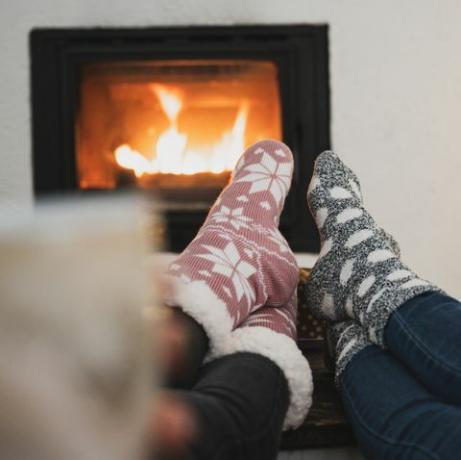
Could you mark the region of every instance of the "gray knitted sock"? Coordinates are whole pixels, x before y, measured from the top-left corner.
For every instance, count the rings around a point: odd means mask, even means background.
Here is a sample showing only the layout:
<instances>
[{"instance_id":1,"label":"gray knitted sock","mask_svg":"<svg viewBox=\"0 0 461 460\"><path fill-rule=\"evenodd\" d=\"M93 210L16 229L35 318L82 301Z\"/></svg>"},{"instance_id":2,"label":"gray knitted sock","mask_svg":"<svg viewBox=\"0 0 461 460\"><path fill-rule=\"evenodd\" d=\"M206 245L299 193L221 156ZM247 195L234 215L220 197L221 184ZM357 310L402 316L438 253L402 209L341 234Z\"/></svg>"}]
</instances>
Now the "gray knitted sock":
<instances>
[{"instance_id":1,"label":"gray knitted sock","mask_svg":"<svg viewBox=\"0 0 461 460\"><path fill-rule=\"evenodd\" d=\"M363 206L359 182L355 175L333 152L327 151L318 156L308 193L308 203L320 233L321 247L319 258L313 269L306 287L307 300L317 315L330 321L343 321L350 318L356 319L363 325L371 341L383 347L383 330L391 313L408 300L424 292L439 290L434 285L420 278L401 262L394 240L382 230Z\"/></svg>"},{"instance_id":2,"label":"gray knitted sock","mask_svg":"<svg viewBox=\"0 0 461 460\"><path fill-rule=\"evenodd\" d=\"M366 335L366 333L362 327L354 320L345 321L331 324L327 331L327 340L328 342L335 360L335 382L338 386L340 376L352 358L363 349L371 344Z\"/></svg>"}]
</instances>

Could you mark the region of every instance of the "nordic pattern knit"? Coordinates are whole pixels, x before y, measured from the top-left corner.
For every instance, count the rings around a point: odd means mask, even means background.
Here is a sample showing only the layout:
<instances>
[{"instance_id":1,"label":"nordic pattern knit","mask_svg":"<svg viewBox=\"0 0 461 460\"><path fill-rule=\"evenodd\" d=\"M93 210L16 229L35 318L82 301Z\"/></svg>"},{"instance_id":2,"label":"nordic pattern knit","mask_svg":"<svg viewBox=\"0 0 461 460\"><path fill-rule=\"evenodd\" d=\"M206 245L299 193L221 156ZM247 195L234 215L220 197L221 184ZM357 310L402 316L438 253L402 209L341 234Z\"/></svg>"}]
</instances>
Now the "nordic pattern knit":
<instances>
[{"instance_id":1,"label":"nordic pattern knit","mask_svg":"<svg viewBox=\"0 0 461 460\"><path fill-rule=\"evenodd\" d=\"M235 168L230 182L212 207L205 222L195 238L178 258L170 264L168 273L172 286L167 304L179 307L203 326L210 340L209 359L239 351L250 351L259 353L273 360L284 372L289 384L291 401L285 424L285 428L298 426L303 421L308 409L312 388L309 365L296 346L296 313L295 304L291 303L298 281L299 269L294 256L278 228L280 216L291 182L293 170L293 157L288 147L279 141L267 140L256 143L245 151Z\"/></svg>"},{"instance_id":2,"label":"nordic pattern knit","mask_svg":"<svg viewBox=\"0 0 461 460\"><path fill-rule=\"evenodd\" d=\"M328 151L320 154L316 161L313 175L308 192L308 203L320 233L321 247L319 258L313 269L306 287L306 298L311 307L317 315L331 321L343 321L350 318L355 319L364 327L371 342L383 346L383 331L391 313L408 300L424 292L439 290L434 285L420 278L401 262L385 232L379 228L374 220L364 207L359 182L355 174L332 152Z\"/></svg>"}]
</instances>

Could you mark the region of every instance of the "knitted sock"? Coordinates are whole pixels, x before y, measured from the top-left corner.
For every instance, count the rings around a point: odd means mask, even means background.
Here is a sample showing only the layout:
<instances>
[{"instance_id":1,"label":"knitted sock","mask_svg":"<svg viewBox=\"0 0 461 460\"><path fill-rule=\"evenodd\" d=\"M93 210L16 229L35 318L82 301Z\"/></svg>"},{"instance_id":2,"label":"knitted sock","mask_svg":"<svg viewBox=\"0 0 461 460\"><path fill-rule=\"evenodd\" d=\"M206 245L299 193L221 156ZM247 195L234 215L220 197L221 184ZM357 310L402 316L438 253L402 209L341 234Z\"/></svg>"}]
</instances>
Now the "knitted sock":
<instances>
[{"instance_id":1,"label":"knitted sock","mask_svg":"<svg viewBox=\"0 0 461 460\"><path fill-rule=\"evenodd\" d=\"M284 429L295 428L302 423L312 403L312 397L313 387L311 370L307 361L297 346L296 339L297 298L295 292L290 300L283 306L275 308L266 305L251 313L239 327L232 332L227 353L242 351L254 352L269 358L281 368L287 380L290 391L290 404L285 418Z\"/></svg>"},{"instance_id":2,"label":"knitted sock","mask_svg":"<svg viewBox=\"0 0 461 460\"><path fill-rule=\"evenodd\" d=\"M319 316L332 321L342 321L349 318L355 318L364 326L371 341L383 346L383 330L391 313L408 300L424 292L439 290L434 285L420 278L402 263L389 236L379 227L364 207L357 177L333 152L324 152L317 159L308 194L309 206L319 229L321 240L321 251L306 287L308 301L313 309Z\"/></svg>"},{"instance_id":3,"label":"knitted sock","mask_svg":"<svg viewBox=\"0 0 461 460\"><path fill-rule=\"evenodd\" d=\"M371 344L367 337L364 329L354 320L345 321L331 324L327 331L327 342L331 348L331 352L335 360L335 382L338 387L339 385L340 377L350 361L355 355L363 349Z\"/></svg>"},{"instance_id":4,"label":"knitted sock","mask_svg":"<svg viewBox=\"0 0 461 460\"><path fill-rule=\"evenodd\" d=\"M268 140L257 143L246 150L235 168L230 184L225 188L216 202L212 207L204 224L194 239L185 250L170 266L168 273L174 285L167 303L181 308L203 326L210 340L210 353L215 356L222 353L225 338L254 311L263 306L282 307L288 302L297 286L298 268L295 258L278 229L279 218L291 181L293 169L293 157L288 147L278 141Z\"/></svg>"}]
</instances>

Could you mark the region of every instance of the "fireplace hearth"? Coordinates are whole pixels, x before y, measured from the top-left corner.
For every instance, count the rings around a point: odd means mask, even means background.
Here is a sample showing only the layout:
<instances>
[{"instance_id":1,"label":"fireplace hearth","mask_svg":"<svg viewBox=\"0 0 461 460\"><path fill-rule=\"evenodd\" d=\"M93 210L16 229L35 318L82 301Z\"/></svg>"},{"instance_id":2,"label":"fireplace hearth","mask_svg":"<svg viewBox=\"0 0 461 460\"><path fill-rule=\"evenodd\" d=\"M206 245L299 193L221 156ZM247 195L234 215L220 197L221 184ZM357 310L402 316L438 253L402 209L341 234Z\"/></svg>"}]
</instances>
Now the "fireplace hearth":
<instances>
[{"instance_id":1,"label":"fireplace hearth","mask_svg":"<svg viewBox=\"0 0 461 460\"><path fill-rule=\"evenodd\" d=\"M329 93L327 27L319 25L285 25L278 26L198 27L119 29L36 29L31 32L33 152L34 186L37 199L55 193L111 193L129 188L140 188L175 203L165 215L171 251L181 251L193 237L204 219L210 205L228 181L232 169L245 147L266 137L284 140L294 152L295 174L281 220L281 229L294 251L316 251L319 245L315 228L306 208L305 193L316 155L329 146Z\"/></svg>"}]
</instances>

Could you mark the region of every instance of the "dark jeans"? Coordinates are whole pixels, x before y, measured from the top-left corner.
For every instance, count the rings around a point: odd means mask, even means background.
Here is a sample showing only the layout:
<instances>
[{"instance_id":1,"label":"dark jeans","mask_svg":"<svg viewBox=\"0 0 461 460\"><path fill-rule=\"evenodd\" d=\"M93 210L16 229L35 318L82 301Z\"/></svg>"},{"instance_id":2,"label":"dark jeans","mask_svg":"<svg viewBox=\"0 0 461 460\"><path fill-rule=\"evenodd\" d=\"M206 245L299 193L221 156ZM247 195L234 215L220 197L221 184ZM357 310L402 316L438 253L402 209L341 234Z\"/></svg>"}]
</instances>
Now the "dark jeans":
<instances>
[{"instance_id":1,"label":"dark jeans","mask_svg":"<svg viewBox=\"0 0 461 460\"><path fill-rule=\"evenodd\" d=\"M364 454L369 459L452 459L461 458L461 304L454 299L438 293L425 293L407 302L392 314L385 331L385 341L389 350L385 350L373 345L365 348L353 358L342 375L340 384L345 408Z\"/></svg>"},{"instance_id":2,"label":"dark jeans","mask_svg":"<svg viewBox=\"0 0 461 460\"><path fill-rule=\"evenodd\" d=\"M276 458L279 446L283 423L289 402L288 384L280 368L267 358L253 353L237 353L214 360L202 367L197 382L191 390L176 390L176 395L186 401L193 409L199 420L198 436L188 447L188 453L184 460L271 460Z\"/></svg>"}]
</instances>

